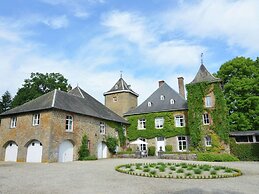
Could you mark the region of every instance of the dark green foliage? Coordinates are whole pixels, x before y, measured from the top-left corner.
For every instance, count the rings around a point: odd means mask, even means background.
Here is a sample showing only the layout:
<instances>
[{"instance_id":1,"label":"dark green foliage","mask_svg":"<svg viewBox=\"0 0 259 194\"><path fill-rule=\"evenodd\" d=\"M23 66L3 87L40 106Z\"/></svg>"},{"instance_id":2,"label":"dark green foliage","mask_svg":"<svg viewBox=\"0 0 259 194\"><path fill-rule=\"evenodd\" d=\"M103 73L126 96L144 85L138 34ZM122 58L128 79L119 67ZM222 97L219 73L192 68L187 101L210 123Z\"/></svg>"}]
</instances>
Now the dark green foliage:
<instances>
[{"instance_id":1,"label":"dark green foliage","mask_svg":"<svg viewBox=\"0 0 259 194\"><path fill-rule=\"evenodd\" d=\"M165 166L159 166L159 171L161 172L165 172Z\"/></svg>"},{"instance_id":2,"label":"dark green foliage","mask_svg":"<svg viewBox=\"0 0 259 194\"><path fill-rule=\"evenodd\" d=\"M249 58L240 57L236 57L222 65L217 73L217 76L222 79L224 86L224 95L226 99L229 112L229 117L231 130L234 131L258 130L259 122L259 61L259 57L254 61Z\"/></svg>"},{"instance_id":3,"label":"dark green foliage","mask_svg":"<svg viewBox=\"0 0 259 194\"><path fill-rule=\"evenodd\" d=\"M116 129L117 131L118 129L119 142L121 147L124 146L125 146L126 142L126 138L124 134L123 127L121 124L114 122L110 121L106 121L106 124L112 128Z\"/></svg>"},{"instance_id":4,"label":"dark green foliage","mask_svg":"<svg viewBox=\"0 0 259 194\"><path fill-rule=\"evenodd\" d=\"M202 161L219 162L225 162L234 161L238 161L238 157L237 159L236 157L229 154L225 154L211 153L197 153L197 159L198 161Z\"/></svg>"},{"instance_id":5,"label":"dark green foliage","mask_svg":"<svg viewBox=\"0 0 259 194\"><path fill-rule=\"evenodd\" d=\"M11 108L12 98L10 93L8 92L10 91L6 91L2 96L2 98L0 100L0 113L4 112L10 109Z\"/></svg>"},{"instance_id":6,"label":"dark green foliage","mask_svg":"<svg viewBox=\"0 0 259 194\"><path fill-rule=\"evenodd\" d=\"M148 149L148 155L150 156L154 156L155 154L156 149L155 146L149 146Z\"/></svg>"},{"instance_id":7,"label":"dark green foliage","mask_svg":"<svg viewBox=\"0 0 259 194\"><path fill-rule=\"evenodd\" d=\"M111 152L109 153L115 154L116 153L116 149L118 145L118 140L116 138L109 136L106 140L106 142L105 142L109 151Z\"/></svg>"},{"instance_id":8,"label":"dark green foliage","mask_svg":"<svg viewBox=\"0 0 259 194\"><path fill-rule=\"evenodd\" d=\"M166 145L165 147L165 151L168 152L172 152L173 148L172 145Z\"/></svg>"},{"instance_id":9,"label":"dark green foliage","mask_svg":"<svg viewBox=\"0 0 259 194\"><path fill-rule=\"evenodd\" d=\"M140 137L149 139L157 137L173 137L179 135L188 135L189 133L186 127L175 127L174 122L174 117L172 113L173 112L161 112L159 113L151 113L139 115L136 115L128 116L127 119L131 124L128 129L127 133L129 141L135 140ZM164 117L164 125L163 129L156 129L155 126L155 118L157 118L158 117ZM146 119L146 130L138 130L138 119Z\"/></svg>"},{"instance_id":10,"label":"dark green foliage","mask_svg":"<svg viewBox=\"0 0 259 194\"><path fill-rule=\"evenodd\" d=\"M78 154L79 155L78 160L84 160L89 156L88 141L87 135L84 135L82 138L81 145L79 149Z\"/></svg>"},{"instance_id":11,"label":"dark green foliage","mask_svg":"<svg viewBox=\"0 0 259 194\"><path fill-rule=\"evenodd\" d=\"M97 160L97 157L95 156L88 156L83 159L84 160Z\"/></svg>"},{"instance_id":12,"label":"dark green foliage","mask_svg":"<svg viewBox=\"0 0 259 194\"><path fill-rule=\"evenodd\" d=\"M31 73L31 75L29 79L25 79L22 88L18 89L18 91L12 102L12 107L14 107L18 106L38 97L55 89L59 89L63 91L67 91L72 88L71 87L68 83L66 78L64 78L62 74L56 73L48 73L44 74L40 73Z\"/></svg>"},{"instance_id":13,"label":"dark green foliage","mask_svg":"<svg viewBox=\"0 0 259 194\"><path fill-rule=\"evenodd\" d=\"M230 149L232 154L236 156L239 160L244 161L259 161L259 144L253 143L236 144L235 139L233 138L231 138L230 143Z\"/></svg>"},{"instance_id":14,"label":"dark green foliage","mask_svg":"<svg viewBox=\"0 0 259 194\"><path fill-rule=\"evenodd\" d=\"M202 172L202 170L198 168L197 169L193 169L194 174L201 174Z\"/></svg>"},{"instance_id":15,"label":"dark green foliage","mask_svg":"<svg viewBox=\"0 0 259 194\"><path fill-rule=\"evenodd\" d=\"M183 173L184 171L185 170L181 168L177 170L176 173Z\"/></svg>"}]
</instances>

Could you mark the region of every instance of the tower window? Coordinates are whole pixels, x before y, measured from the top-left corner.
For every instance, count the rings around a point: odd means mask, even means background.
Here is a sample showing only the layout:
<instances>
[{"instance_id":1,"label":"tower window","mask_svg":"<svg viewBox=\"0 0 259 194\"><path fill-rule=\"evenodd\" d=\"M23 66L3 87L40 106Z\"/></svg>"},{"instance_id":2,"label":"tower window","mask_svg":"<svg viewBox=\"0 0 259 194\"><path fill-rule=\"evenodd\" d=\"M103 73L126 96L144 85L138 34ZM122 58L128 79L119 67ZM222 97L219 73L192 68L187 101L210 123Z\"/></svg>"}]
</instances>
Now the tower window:
<instances>
[{"instance_id":1,"label":"tower window","mask_svg":"<svg viewBox=\"0 0 259 194\"><path fill-rule=\"evenodd\" d=\"M72 132L73 130L73 117L69 115L67 116L66 117L66 128L65 128L67 132Z\"/></svg>"},{"instance_id":2,"label":"tower window","mask_svg":"<svg viewBox=\"0 0 259 194\"><path fill-rule=\"evenodd\" d=\"M203 116L203 124L205 125L209 125L210 123L209 114L208 113L204 113Z\"/></svg>"},{"instance_id":3,"label":"tower window","mask_svg":"<svg viewBox=\"0 0 259 194\"><path fill-rule=\"evenodd\" d=\"M40 114L34 114L33 117L33 121L32 122L33 126L39 125L40 119Z\"/></svg>"}]
</instances>

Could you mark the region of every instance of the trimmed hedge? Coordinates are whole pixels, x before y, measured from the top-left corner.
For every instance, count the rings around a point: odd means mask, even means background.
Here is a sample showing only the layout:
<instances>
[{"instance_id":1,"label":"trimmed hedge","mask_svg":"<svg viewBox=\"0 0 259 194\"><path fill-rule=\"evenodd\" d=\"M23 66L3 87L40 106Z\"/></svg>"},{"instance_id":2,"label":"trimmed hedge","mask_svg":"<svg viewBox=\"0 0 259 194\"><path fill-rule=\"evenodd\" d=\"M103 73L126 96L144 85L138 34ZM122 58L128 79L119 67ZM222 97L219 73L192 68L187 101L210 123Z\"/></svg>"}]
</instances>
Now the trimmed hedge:
<instances>
[{"instance_id":1,"label":"trimmed hedge","mask_svg":"<svg viewBox=\"0 0 259 194\"><path fill-rule=\"evenodd\" d=\"M211 153L197 153L197 160L200 161L218 162L226 162L235 161L239 161L239 159L234 156L233 156L229 154L225 154Z\"/></svg>"},{"instance_id":2,"label":"trimmed hedge","mask_svg":"<svg viewBox=\"0 0 259 194\"><path fill-rule=\"evenodd\" d=\"M172 152L173 148L172 145L166 145L165 147L165 151L168 152Z\"/></svg>"},{"instance_id":3,"label":"trimmed hedge","mask_svg":"<svg viewBox=\"0 0 259 194\"><path fill-rule=\"evenodd\" d=\"M148 147L148 155L150 156L154 156L155 154L156 149L155 146L152 146Z\"/></svg>"},{"instance_id":4,"label":"trimmed hedge","mask_svg":"<svg viewBox=\"0 0 259 194\"><path fill-rule=\"evenodd\" d=\"M236 156L239 160L246 161L259 161L259 144L252 143L236 144L235 140L236 139L232 138L230 140L230 149L232 154Z\"/></svg>"}]
</instances>

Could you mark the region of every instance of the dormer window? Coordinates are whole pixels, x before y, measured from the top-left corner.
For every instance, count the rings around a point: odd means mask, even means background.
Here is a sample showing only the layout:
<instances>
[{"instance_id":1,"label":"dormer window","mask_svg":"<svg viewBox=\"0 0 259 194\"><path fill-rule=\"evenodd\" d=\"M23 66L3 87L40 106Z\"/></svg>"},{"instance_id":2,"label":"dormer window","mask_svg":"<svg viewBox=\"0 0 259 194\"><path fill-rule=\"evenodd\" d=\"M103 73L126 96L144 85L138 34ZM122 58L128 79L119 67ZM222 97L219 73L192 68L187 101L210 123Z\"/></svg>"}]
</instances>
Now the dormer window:
<instances>
[{"instance_id":1,"label":"dormer window","mask_svg":"<svg viewBox=\"0 0 259 194\"><path fill-rule=\"evenodd\" d=\"M152 106L152 102L148 102L148 107L151 107Z\"/></svg>"},{"instance_id":2,"label":"dormer window","mask_svg":"<svg viewBox=\"0 0 259 194\"><path fill-rule=\"evenodd\" d=\"M118 85L116 83L115 87L116 91L118 89Z\"/></svg>"},{"instance_id":3,"label":"dormer window","mask_svg":"<svg viewBox=\"0 0 259 194\"><path fill-rule=\"evenodd\" d=\"M174 99L170 99L170 104L174 104L175 102L175 100Z\"/></svg>"},{"instance_id":4,"label":"dormer window","mask_svg":"<svg viewBox=\"0 0 259 194\"><path fill-rule=\"evenodd\" d=\"M165 98L164 94L163 96L162 94L160 97L160 100L164 100Z\"/></svg>"}]
</instances>

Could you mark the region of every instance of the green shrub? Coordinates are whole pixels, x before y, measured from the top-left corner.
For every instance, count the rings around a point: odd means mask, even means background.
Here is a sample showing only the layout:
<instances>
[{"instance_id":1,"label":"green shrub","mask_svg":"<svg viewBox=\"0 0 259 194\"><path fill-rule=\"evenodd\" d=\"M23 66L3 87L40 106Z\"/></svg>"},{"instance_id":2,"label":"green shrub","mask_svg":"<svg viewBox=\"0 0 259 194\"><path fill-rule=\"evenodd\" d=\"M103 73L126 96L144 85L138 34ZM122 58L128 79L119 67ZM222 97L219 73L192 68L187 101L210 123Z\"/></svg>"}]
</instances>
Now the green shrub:
<instances>
[{"instance_id":1,"label":"green shrub","mask_svg":"<svg viewBox=\"0 0 259 194\"><path fill-rule=\"evenodd\" d=\"M109 151L113 154L117 153L116 152L116 148L118 145L118 140L116 138L109 136L106 140L106 142L105 142Z\"/></svg>"},{"instance_id":2,"label":"green shrub","mask_svg":"<svg viewBox=\"0 0 259 194\"><path fill-rule=\"evenodd\" d=\"M193 166L189 166L188 165L187 170L192 170L193 168Z\"/></svg>"},{"instance_id":3,"label":"green shrub","mask_svg":"<svg viewBox=\"0 0 259 194\"><path fill-rule=\"evenodd\" d=\"M197 153L197 159L198 161L202 161L219 162L223 162L234 161L238 161L238 157L237 159L236 157L229 154L225 154L211 153Z\"/></svg>"},{"instance_id":4,"label":"green shrub","mask_svg":"<svg viewBox=\"0 0 259 194\"><path fill-rule=\"evenodd\" d=\"M186 175L184 176L188 177L192 176L192 173L189 172L184 174Z\"/></svg>"},{"instance_id":5,"label":"green shrub","mask_svg":"<svg viewBox=\"0 0 259 194\"><path fill-rule=\"evenodd\" d=\"M230 146L231 154L235 155L239 160L246 161L259 161L259 144L236 144L235 140L236 139L232 138L230 140Z\"/></svg>"},{"instance_id":6,"label":"green shrub","mask_svg":"<svg viewBox=\"0 0 259 194\"><path fill-rule=\"evenodd\" d=\"M198 169L193 169L193 172L196 174L201 174L202 172L202 170L197 168Z\"/></svg>"},{"instance_id":7,"label":"green shrub","mask_svg":"<svg viewBox=\"0 0 259 194\"><path fill-rule=\"evenodd\" d=\"M212 175L216 175L217 173L217 171L215 170L213 170L209 173Z\"/></svg>"},{"instance_id":8,"label":"green shrub","mask_svg":"<svg viewBox=\"0 0 259 194\"><path fill-rule=\"evenodd\" d=\"M130 164L126 164L125 167L126 168L131 168L131 165Z\"/></svg>"},{"instance_id":9,"label":"green shrub","mask_svg":"<svg viewBox=\"0 0 259 194\"><path fill-rule=\"evenodd\" d=\"M156 170L154 170L150 171L151 176L152 175L155 175L157 173Z\"/></svg>"},{"instance_id":10,"label":"green shrub","mask_svg":"<svg viewBox=\"0 0 259 194\"><path fill-rule=\"evenodd\" d=\"M132 152L133 151L132 148L129 147L125 150L128 152Z\"/></svg>"},{"instance_id":11,"label":"green shrub","mask_svg":"<svg viewBox=\"0 0 259 194\"><path fill-rule=\"evenodd\" d=\"M227 173L232 173L232 169L228 168L226 168L225 171Z\"/></svg>"},{"instance_id":12,"label":"green shrub","mask_svg":"<svg viewBox=\"0 0 259 194\"><path fill-rule=\"evenodd\" d=\"M160 166L159 169L160 172L164 172L165 170L165 166Z\"/></svg>"},{"instance_id":13,"label":"green shrub","mask_svg":"<svg viewBox=\"0 0 259 194\"><path fill-rule=\"evenodd\" d=\"M170 170L175 171L176 169L176 167L175 166L171 166L170 169Z\"/></svg>"},{"instance_id":14,"label":"green shrub","mask_svg":"<svg viewBox=\"0 0 259 194\"><path fill-rule=\"evenodd\" d=\"M88 157L84 157L83 160L97 160L97 157L95 156L86 156Z\"/></svg>"},{"instance_id":15,"label":"green shrub","mask_svg":"<svg viewBox=\"0 0 259 194\"><path fill-rule=\"evenodd\" d=\"M145 168L144 167L143 172L149 172L151 170L149 168Z\"/></svg>"},{"instance_id":16,"label":"green shrub","mask_svg":"<svg viewBox=\"0 0 259 194\"><path fill-rule=\"evenodd\" d=\"M214 169L215 170L217 171L221 169L221 167L219 166L215 166Z\"/></svg>"},{"instance_id":17,"label":"green shrub","mask_svg":"<svg viewBox=\"0 0 259 194\"><path fill-rule=\"evenodd\" d=\"M150 156L154 156L155 154L156 149L155 146L149 146L148 149L148 155Z\"/></svg>"},{"instance_id":18,"label":"green shrub","mask_svg":"<svg viewBox=\"0 0 259 194\"><path fill-rule=\"evenodd\" d=\"M184 171L185 170L181 168L177 170L176 173L183 173Z\"/></svg>"},{"instance_id":19,"label":"green shrub","mask_svg":"<svg viewBox=\"0 0 259 194\"><path fill-rule=\"evenodd\" d=\"M88 142L88 140L87 135L83 135L80 148L79 147L78 156L79 154L78 160L85 160L85 157L86 159L89 155Z\"/></svg>"},{"instance_id":20,"label":"green shrub","mask_svg":"<svg viewBox=\"0 0 259 194\"><path fill-rule=\"evenodd\" d=\"M168 152L172 152L173 148L172 145L166 145L165 147L165 151Z\"/></svg>"}]
</instances>

